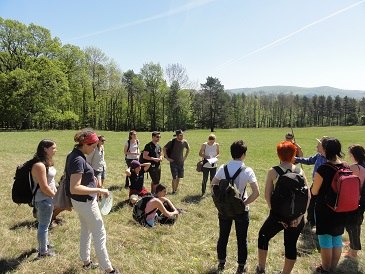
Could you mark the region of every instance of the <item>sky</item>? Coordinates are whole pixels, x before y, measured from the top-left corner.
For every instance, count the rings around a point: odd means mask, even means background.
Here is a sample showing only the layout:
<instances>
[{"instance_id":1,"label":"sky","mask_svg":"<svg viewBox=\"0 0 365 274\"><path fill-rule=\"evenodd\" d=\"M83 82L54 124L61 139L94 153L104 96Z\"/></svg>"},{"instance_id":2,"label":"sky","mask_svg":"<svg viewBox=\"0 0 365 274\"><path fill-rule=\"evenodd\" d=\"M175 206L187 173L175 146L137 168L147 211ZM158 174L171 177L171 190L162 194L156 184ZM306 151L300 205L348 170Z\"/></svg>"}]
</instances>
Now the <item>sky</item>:
<instances>
[{"instance_id":1,"label":"sky","mask_svg":"<svg viewBox=\"0 0 365 274\"><path fill-rule=\"evenodd\" d=\"M133 69L137 74L144 64L152 62L160 64L164 69L170 64L178 63L185 67L189 78L197 89L210 76L219 79L226 89L279 85L307 87L328 86L342 89L365 90L365 0L193 0L189 1L177 0L61 0L0 0L0 17L19 21L27 25L31 23L50 29L52 37L59 37L63 44L73 44L83 49L90 46L99 48L110 58L114 60L122 71Z\"/></svg>"}]
</instances>

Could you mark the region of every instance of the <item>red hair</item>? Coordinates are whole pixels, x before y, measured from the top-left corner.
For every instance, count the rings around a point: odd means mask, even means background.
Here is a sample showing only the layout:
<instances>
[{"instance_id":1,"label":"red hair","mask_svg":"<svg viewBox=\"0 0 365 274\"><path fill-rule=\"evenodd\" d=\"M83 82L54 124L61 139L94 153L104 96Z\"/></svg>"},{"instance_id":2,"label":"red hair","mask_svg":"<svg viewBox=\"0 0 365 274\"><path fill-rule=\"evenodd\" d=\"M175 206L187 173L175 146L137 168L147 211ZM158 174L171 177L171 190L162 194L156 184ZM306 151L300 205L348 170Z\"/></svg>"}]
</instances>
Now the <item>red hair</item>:
<instances>
[{"instance_id":1,"label":"red hair","mask_svg":"<svg viewBox=\"0 0 365 274\"><path fill-rule=\"evenodd\" d=\"M283 141L278 144L277 145L277 152L279 159L283 162L291 162L296 154L297 149L295 145L292 142L288 141Z\"/></svg>"}]
</instances>

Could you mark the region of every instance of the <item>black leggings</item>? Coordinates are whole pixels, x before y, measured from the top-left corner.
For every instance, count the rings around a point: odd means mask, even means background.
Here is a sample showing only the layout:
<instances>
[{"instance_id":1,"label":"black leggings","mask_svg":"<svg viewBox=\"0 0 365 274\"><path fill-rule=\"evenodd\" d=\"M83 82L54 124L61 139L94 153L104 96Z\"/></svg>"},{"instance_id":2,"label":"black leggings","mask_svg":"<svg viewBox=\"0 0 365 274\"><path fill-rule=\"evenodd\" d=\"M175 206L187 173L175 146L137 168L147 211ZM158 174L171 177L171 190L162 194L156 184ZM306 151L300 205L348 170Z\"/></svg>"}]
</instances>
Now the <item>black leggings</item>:
<instances>
[{"instance_id":1,"label":"black leggings","mask_svg":"<svg viewBox=\"0 0 365 274\"><path fill-rule=\"evenodd\" d=\"M264 250L268 250L269 243L270 239L274 237L277 233L284 229L283 225L280 223L270 214L262 226L259 232L258 243L258 248ZM284 235L285 257L291 260L296 260L297 256L297 250L296 245L300 234L304 226L304 218L302 218L301 223L296 227L289 227L284 230Z\"/></svg>"}]
</instances>

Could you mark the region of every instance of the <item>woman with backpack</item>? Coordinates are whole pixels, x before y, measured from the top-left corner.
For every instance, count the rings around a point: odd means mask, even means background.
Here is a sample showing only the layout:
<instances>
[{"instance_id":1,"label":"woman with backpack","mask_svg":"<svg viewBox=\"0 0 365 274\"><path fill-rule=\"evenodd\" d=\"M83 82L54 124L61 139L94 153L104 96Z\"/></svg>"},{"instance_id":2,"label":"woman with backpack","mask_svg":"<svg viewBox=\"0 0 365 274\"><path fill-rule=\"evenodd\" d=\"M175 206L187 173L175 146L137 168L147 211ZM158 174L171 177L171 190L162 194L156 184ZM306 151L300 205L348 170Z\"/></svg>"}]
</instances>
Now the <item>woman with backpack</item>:
<instances>
[{"instance_id":1,"label":"woman with backpack","mask_svg":"<svg viewBox=\"0 0 365 274\"><path fill-rule=\"evenodd\" d=\"M203 143L201 147L199 152L199 156L203 158L203 164L202 171L203 175L202 184L202 196L204 195L206 191L206 187L208 179L208 174L211 182L216 173L217 167L217 159L219 156L219 144L215 142L216 138L215 134L210 134L208 137L208 141ZM215 157L215 161L211 163L207 161L209 160L207 159L214 159Z\"/></svg>"},{"instance_id":2,"label":"woman with backpack","mask_svg":"<svg viewBox=\"0 0 365 274\"><path fill-rule=\"evenodd\" d=\"M339 140L335 138L328 138L322 142L322 144L327 163L320 166L314 176L314 181L311 190L312 194L317 196L315 209L316 227L316 233L318 237L320 247L321 259L321 264L314 269L318 273L329 273L335 271L342 252L342 235L344 232L345 222L347 217L346 213L340 213L336 212L329 207L327 197L332 192L331 183L338 169L346 167L341 160L343 158L343 154L341 150L341 144Z\"/></svg>"},{"instance_id":3,"label":"woman with backpack","mask_svg":"<svg viewBox=\"0 0 365 274\"><path fill-rule=\"evenodd\" d=\"M146 227L154 227L157 216L157 211L161 212L163 216L170 218L176 218L179 213L179 212L168 198L166 198L167 191L165 186L161 184L160 184L156 186L156 190L155 197L151 199L147 202L145 210L146 218ZM168 207L171 211L167 210Z\"/></svg>"},{"instance_id":4,"label":"woman with backpack","mask_svg":"<svg viewBox=\"0 0 365 274\"><path fill-rule=\"evenodd\" d=\"M134 160L138 160L140 155L139 145L139 141L137 138L137 133L135 130L131 130L129 133L128 139L125 144L124 146L124 150L125 160L128 168L129 168L132 161ZM126 175L125 184L125 188L128 188L129 186L129 181L127 176Z\"/></svg>"},{"instance_id":5,"label":"woman with backpack","mask_svg":"<svg viewBox=\"0 0 365 274\"><path fill-rule=\"evenodd\" d=\"M43 258L49 256L55 256L55 253L50 248L48 237L48 229L51 221L53 210L53 198L56 193L55 179L56 171L54 167L53 157L57 151L55 142L51 140L45 139L38 144L37 150L33 158L34 163L31 170L31 174L35 184L36 190L34 198L35 205L38 223L37 236L39 248L38 249L38 258Z\"/></svg>"},{"instance_id":6,"label":"woman with backpack","mask_svg":"<svg viewBox=\"0 0 365 274\"><path fill-rule=\"evenodd\" d=\"M364 218L365 200L365 190L364 186L365 176L365 150L363 146L356 144L350 146L348 150L350 159L354 163L350 165L350 168L353 172L353 174L359 176L361 185L362 193L360 201L360 205L359 209L356 213L356 222L353 224L347 224L345 227L349 235L350 245L350 249L345 257L353 258L357 258L358 252L361 248L361 243L360 239L361 227Z\"/></svg>"},{"instance_id":7,"label":"woman with backpack","mask_svg":"<svg viewBox=\"0 0 365 274\"><path fill-rule=\"evenodd\" d=\"M106 232L96 197L98 195L109 196L109 190L97 187L97 182L94 176L93 168L87 163L85 155L92 153L99 143L99 139L93 129L85 128L75 134L74 139L76 143L74 148L67 158L66 171L66 190L70 192L69 195L71 199L73 207L78 214L80 221L80 257L83 262L83 269L86 270L96 268L100 266L106 273L119 273L111 264L106 247ZM90 258L91 239L93 239L96 257L98 258L99 264L93 263Z\"/></svg>"},{"instance_id":8,"label":"woman with backpack","mask_svg":"<svg viewBox=\"0 0 365 274\"><path fill-rule=\"evenodd\" d=\"M270 209L270 213L259 231L258 244L258 265L256 269L256 274L265 273L265 269L269 242L275 235L284 230L285 259L283 268L280 273L285 274L291 273L297 258L297 250L296 245L300 234L304 226L304 215L309 204L310 193L307 186L307 181L302 169L294 164L297 148L292 142L284 141L277 144L277 154L280 160L280 165L272 168L267 173L265 189L265 199ZM301 199L291 200L291 197L282 196L277 202L274 195L282 195L289 194L289 187L279 186L279 184L283 185L282 176L287 173L291 174L295 173L301 176L298 179L298 184L301 184L302 193L296 193L296 197L302 197ZM293 211L295 215L285 214L283 208L287 209L290 205L286 205L286 200L294 204ZM297 181L289 181L288 184L297 184ZM280 189L284 189L282 193L277 193ZM293 177L297 178L298 176Z\"/></svg>"}]
</instances>

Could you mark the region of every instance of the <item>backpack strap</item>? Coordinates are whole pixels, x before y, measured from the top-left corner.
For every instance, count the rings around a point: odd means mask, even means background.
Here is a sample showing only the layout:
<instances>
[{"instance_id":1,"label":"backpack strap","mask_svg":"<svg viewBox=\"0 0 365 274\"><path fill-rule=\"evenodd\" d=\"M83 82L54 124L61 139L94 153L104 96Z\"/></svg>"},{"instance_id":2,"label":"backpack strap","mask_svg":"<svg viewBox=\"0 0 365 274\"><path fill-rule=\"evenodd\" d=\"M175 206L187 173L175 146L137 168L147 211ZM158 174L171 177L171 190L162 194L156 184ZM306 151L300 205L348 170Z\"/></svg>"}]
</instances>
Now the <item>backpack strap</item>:
<instances>
[{"instance_id":1,"label":"backpack strap","mask_svg":"<svg viewBox=\"0 0 365 274\"><path fill-rule=\"evenodd\" d=\"M280 167L281 166L275 166L273 167L272 167L279 175L280 176L286 173L286 172L283 171Z\"/></svg>"},{"instance_id":2,"label":"backpack strap","mask_svg":"<svg viewBox=\"0 0 365 274\"><path fill-rule=\"evenodd\" d=\"M228 170L227 164L226 166L225 164L224 169L226 179L228 179L232 180L232 184L233 182L238 176L241 172L242 170L242 166L238 169L232 177L230 177Z\"/></svg>"}]
</instances>

